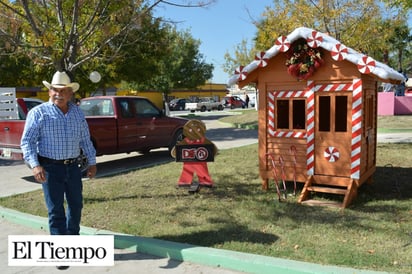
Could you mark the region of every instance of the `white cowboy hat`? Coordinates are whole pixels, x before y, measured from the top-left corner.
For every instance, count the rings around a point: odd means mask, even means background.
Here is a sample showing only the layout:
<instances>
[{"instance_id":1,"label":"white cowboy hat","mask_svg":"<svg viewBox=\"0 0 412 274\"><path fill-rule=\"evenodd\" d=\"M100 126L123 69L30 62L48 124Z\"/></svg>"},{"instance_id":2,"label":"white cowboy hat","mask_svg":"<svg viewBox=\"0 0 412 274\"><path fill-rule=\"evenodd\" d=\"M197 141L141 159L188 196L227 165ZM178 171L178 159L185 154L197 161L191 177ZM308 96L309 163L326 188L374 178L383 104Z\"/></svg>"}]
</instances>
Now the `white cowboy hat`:
<instances>
[{"instance_id":1,"label":"white cowboy hat","mask_svg":"<svg viewBox=\"0 0 412 274\"><path fill-rule=\"evenodd\" d=\"M49 90L54 87L59 89L62 88L67 87L71 87L73 92L75 92L79 89L80 85L76 82L71 82L70 77L64 72L57 71L53 76L51 83L44 81L42 82Z\"/></svg>"}]
</instances>

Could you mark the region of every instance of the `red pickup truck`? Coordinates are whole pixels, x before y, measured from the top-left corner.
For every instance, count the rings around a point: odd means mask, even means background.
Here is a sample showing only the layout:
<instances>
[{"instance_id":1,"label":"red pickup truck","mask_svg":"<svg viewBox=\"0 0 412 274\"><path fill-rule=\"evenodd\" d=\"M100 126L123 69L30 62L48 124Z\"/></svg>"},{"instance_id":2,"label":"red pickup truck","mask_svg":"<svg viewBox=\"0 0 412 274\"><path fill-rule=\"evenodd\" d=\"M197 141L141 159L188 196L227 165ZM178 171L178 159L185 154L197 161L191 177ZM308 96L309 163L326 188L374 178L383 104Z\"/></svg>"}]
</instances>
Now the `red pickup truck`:
<instances>
[{"instance_id":1,"label":"red pickup truck","mask_svg":"<svg viewBox=\"0 0 412 274\"><path fill-rule=\"evenodd\" d=\"M12 119L4 119L0 120L0 158L10 159L15 160L22 160L22 153L20 147L20 141L24 127L25 119L27 114L29 110L38 105L44 102L38 99L32 98L16 98L17 106L17 111ZM10 111L14 111L14 109L9 109Z\"/></svg>"},{"instance_id":2,"label":"red pickup truck","mask_svg":"<svg viewBox=\"0 0 412 274\"><path fill-rule=\"evenodd\" d=\"M151 102L147 98L135 96L101 96L85 98L81 100L80 107L84 113L89 126L92 141L96 149L96 156L103 155L134 152L147 153L152 149L161 148L165 147L171 150L176 143L183 138L183 126L188 120L181 118L168 117ZM20 141L24 125L24 120L0 120L0 127L2 134L0 134L0 156L4 158L13 159L21 159Z\"/></svg>"}]
</instances>

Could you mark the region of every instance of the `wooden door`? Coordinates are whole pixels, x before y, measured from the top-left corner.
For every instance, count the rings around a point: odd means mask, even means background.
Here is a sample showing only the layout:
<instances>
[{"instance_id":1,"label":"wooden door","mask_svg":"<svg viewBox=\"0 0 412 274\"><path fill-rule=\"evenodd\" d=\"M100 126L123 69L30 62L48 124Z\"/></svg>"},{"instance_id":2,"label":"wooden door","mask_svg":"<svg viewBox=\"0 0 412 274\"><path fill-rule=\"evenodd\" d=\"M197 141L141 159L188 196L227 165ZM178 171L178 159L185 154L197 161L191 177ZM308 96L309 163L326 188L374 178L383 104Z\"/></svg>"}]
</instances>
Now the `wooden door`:
<instances>
[{"instance_id":1,"label":"wooden door","mask_svg":"<svg viewBox=\"0 0 412 274\"><path fill-rule=\"evenodd\" d=\"M349 177L351 173L351 118L352 92L320 92L316 94L315 145L315 169L314 171L316 175L324 175Z\"/></svg>"}]
</instances>

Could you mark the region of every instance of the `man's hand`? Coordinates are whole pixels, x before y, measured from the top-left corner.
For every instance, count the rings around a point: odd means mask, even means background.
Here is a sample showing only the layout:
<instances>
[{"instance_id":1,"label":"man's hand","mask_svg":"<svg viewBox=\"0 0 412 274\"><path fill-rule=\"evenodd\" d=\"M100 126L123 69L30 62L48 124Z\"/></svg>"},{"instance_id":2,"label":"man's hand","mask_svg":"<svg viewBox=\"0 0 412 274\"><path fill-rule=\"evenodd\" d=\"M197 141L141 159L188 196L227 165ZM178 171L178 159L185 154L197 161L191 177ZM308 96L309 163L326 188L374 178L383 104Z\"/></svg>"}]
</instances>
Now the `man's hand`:
<instances>
[{"instance_id":1,"label":"man's hand","mask_svg":"<svg viewBox=\"0 0 412 274\"><path fill-rule=\"evenodd\" d=\"M45 183L46 181L45 171L43 167L41 166L37 166L32 169L35 180L40 183Z\"/></svg>"},{"instance_id":2,"label":"man's hand","mask_svg":"<svg viewBox=\"0 0 412 274\"><path fill-rule=\"evenodd\" d=\"M96 165L91 165L93 166L89 166L87 172L87 177L90 178L90 179L95 177L97 170L97 169Z\"/></svg>"}]
</instances>

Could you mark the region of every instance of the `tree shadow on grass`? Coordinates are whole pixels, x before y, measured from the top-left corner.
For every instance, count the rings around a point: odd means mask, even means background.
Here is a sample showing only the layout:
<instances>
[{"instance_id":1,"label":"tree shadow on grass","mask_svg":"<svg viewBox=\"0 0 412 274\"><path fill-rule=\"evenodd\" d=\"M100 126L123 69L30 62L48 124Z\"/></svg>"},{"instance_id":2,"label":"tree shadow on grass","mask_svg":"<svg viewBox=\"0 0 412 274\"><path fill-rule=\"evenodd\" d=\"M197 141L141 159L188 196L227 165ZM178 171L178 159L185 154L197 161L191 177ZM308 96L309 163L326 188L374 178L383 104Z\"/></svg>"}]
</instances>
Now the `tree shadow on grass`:
<instances>
[{"instance_id":1,"label":"tree shadow on grass","mask_svg":"<svg viewBox=\"0 0 412 274\"><path fill-rule=\"evenodd\" d=\"M407 212L411 210L406 203L400 201L409 201L412 197L412 185L409 180L412 176L412 169L388 166L377 168L372 184L364 184L358 190L358 196L347 209L344 209L302 205L297 202L303 183L298 183L297 195L293 197L293 182L286 182L289 195L286 200L278 201L276 191L272 183L268 191L262 190L260 184L255 181L250 183L237 183L238 174L229 175L222 184L216 183L217 187L213 189L201 189L200 193L192 195L188 193L186 189L174 189L170 187L170 193L125 194L111 198L111 200L136 199L146 199L150 202L157 199L164 200L170 198L172 203L175 199L185 199L186 203L192 206L175 207L176 212L180 214L189 215L194 211L206 214L210 211L218 209L213 203L217 204L230 201L234 208L245 206L253 206L253 213L258 223L279 225L288 229L298 228L302 224L318 224L344 227L348 229L355 228L367 231L380 228L374 227L376 221L371 213L380 213L383 221L391 219L396 212ZM162 235L160 239L209 247L223 245L226 241L270 244L278 240L278 236L258 231L251 227L228 216L236 216L229 207L224 207L223 218L209 217L207 223L214 223L214 229L192 232L184 231L179 235ZM343 197L334 195L316 195L321 198L343 201ZM84 202L105 202L106 200L95 199L90 200L86 197ZM200 201L208 199L208 203L197 203L198 197ZM255 174L242 174L251 178L252 180ZM185 227L192 225L190 221L182 227ZM371 217L371 222L364 221Z\"/></svg>"},{"instance_id":2,"label":"tree shadow on grass","mask_svg":"<svg viewBox=\"0 0 412 274\"><path fill-rule=\"evenodd\" d=\"M358 188L357 196L348 207L353 210L363 210L368 203L373 202L377 203L385 201L398 200L400 201L412 199L412 185L411 181L412 175L412 168L394 167L390 165L382 167L377 167L372 179L372 183L366 182ZM316 193L314 197L334 201L338 201L343 202L343 195L337 195L320 193ZM298 183L298 195L303 187L302 183Z\"/></svg>"},{"instance_id":3,"label":"tree shadow on grass","mask_svg":"<svg viewBox=\"0 0 412 274\"><path fill-rule=\"evenodd\" d=\"M412 175L412 168L395 167L391 165L387 165L383 167L377 167L375 174L373 176L373 180L372 184L364 184L359 190L360 194L362 195L359 200L359 202L368 202L372 200L407 200L412 198L412 185L411 181Z\"/></svg>"},{"instance_id":4,"label":"tree shadow on grass","mask_svg":"<svg viewBox=\"0 0 412 274\"><path fill-rule=\"evenodd\" d=\"M329 224L335 226L340 226L350 228L356 227L361 230L380 229L371 226L375 223L374 217L378 213L382 222L391 222L395 219L404 214L409 214L410 210L410 203L408 203L412 198L412 184L409 182L412 177L412 168L406 168L387 166L377 168L371 184L365 183L358 190L358 194L354 201L346 209L321 206L310 206L297 203L301 187L296 198L281 202L273 201L266 201L261 208L269 207L274 216L282 216L283 220L291 220L291 226L295 226L296 222L319 224ZM343 202L343 196L339 195L316 193L312 198L330 201ZM268 219L268 213L263 210L257 216L263 220ZM275 190L272 188L271 192L275 194ZM370 223L366 220L370 218Z\"/></svg>"},{"instance_id":5,"label":"tree shadow on grass","mask_svg":"<svg viewBox=\"0 0 412 274\"><path fill-rule=\"evenodd\" d=\"M198 232L186 233L179 235L164 235L157 238L159 239L166 240L175 242L186 243L207 247L220 246L228 242L250 243L259 244L270 245L274 243L279 240L278 236L268 233L261 232L256 230L252 230L246 226L237 223L235 224L227 224L224 226L215 230L199 231Z\"/></svg>"}]
</instances>

